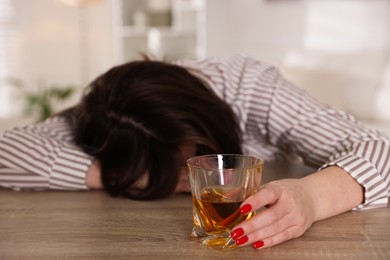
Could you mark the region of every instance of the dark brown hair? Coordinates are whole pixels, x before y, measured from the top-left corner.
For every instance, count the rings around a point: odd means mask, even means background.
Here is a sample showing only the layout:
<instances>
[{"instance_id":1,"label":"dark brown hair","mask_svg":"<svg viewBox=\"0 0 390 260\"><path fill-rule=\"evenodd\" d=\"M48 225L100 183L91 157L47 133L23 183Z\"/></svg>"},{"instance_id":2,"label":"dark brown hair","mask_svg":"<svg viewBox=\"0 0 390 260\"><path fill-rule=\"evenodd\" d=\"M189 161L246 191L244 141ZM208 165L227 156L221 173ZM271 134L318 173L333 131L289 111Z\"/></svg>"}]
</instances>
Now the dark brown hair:
<instances>
[{"instance_id":1,"label":"dark brown hair","mask_svg":"<svg viewBox=\"0 0 390 260\"><path fill-rule=\"evenodd\" d=\"M72 123L76 143L83 148L85 152L100 160L102 181L106 190L113 196L124 196L134 199L146 200L165 197L173 192L178 182L181 164L178 159L181 144L188 142L196 143L197 154L220 153L241 153L240 130L234 114L230 107L210 90L205 83L182 67L164 62L146 60L127 63L113 68L93 81L89 86L86 93L76 108ZM150 173L147 186L143 189L134 188L134 183L146 172Z\"/></svg>"}]
</instances>

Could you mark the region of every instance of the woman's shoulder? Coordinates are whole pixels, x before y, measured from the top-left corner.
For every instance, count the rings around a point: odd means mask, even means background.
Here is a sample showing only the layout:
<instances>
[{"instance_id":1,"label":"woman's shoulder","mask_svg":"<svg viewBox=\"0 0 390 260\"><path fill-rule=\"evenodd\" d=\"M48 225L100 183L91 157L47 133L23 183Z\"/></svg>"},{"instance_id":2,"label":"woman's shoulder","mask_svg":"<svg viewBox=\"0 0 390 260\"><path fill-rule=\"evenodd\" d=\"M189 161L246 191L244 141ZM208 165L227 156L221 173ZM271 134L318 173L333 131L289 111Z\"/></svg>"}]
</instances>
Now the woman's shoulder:
<instances>
[{"instance_id":1,"label":"woman's shoulder","mask_svg":"<svg viewBox=\"0 0 390 260\"><path fill-rule=\"evenodd\" d=\"M245 54L237 54L228 58L214 57L199 59L193 59L178 61L177 65L181 66L187 69L195 75L203 79L212 85L218 84L225 85L225 88L232 84L240 87L247 82L267 82L279 76L280 74L278 69L268 63Z\"/></svg>"},{"instance_id":2,"label":"woman's shoulder","mask_svg":"<svg viewBox=\"0 0 390 260\"><path fill-rule=\"evenodd\" d=\"M200 70L205 72L210 71L216 70L217 71L238 70L240 71L250 69L254 67L258 70L265 69L272 67L272 66L261 60L253 57L249 55L239 53L241 54L236 54L226 58L214 56L212 57L193 59L185 59L176 61L175 64L187 68Z\"/></svg>"}]
</instances>

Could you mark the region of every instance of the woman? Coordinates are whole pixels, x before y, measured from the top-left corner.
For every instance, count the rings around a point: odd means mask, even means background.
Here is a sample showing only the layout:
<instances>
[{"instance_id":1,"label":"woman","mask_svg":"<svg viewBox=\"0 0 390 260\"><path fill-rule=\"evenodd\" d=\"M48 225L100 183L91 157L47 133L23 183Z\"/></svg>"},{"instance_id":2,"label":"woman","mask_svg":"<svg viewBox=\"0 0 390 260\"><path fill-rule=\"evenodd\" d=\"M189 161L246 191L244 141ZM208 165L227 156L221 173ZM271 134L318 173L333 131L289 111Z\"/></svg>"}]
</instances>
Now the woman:
<instances>
[{"instance_id":1,"label":"woman","mask_svg":"<svg viewBox=\"0 0 390 260\"><path fill-rule=\"evenodd\" d=\"M188 192L185 163L192 156L211 153L245 153L269 160L294 154L302 158L304 163L320 170L301 179L283 179L264 185L258 193L244 201L241 207L242 215L266 206L265 210L234 228L231 235L239 246L252 244L256 248L270 247L301 235L315 222L354 209L362 209L386 206L390 190L390 150L389 139L380 132L366 128L349 115L318 103L305 93L284 80L276 69L246 56L237 56L228 60L208 59L197 61L184 61L174 64L152 61L137 61L115 67L93 81L79 104L63 113L38 124L14 128L2 134L0 141L0 186L16 189L104 189L112 195L144 200L162 198L174 192Z\"/></svg>"}]
</instances>

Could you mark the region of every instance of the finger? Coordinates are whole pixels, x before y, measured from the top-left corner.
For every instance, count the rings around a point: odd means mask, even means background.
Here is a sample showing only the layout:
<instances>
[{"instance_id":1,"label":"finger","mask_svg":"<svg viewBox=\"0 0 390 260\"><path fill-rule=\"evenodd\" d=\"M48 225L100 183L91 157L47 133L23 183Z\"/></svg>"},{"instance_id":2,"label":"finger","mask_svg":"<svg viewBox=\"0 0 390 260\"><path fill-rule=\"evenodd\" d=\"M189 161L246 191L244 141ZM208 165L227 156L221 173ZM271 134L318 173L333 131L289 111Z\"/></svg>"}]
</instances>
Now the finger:
<instances>
[{"instance_id":1,"label":"finger","mask_svg":"<svg viewBox=\"0 0 390 260\"><path fill-rule=\"evenodd\" d=\"M287 210L283 207L279 207L276 205L272 207L257 214L253 216L249 219L244 221L235 227L234 228L231 233L232 238L240 245L243 237L249 238L250 236L251 240L249 242L257 240L274 234L279 232L287 227L288 223L292 223L285 220L286 216L290 215ZM261 231L264 230L264 233Z\"/></svg>"},{"instance_id":2,"label":"finger","mask_svg":"<svg viewBox=\"0 0 390 260\"><path fill-rule=\"evenodd\" d=\"M290 225L285 228L281 228L284 226L275 223L275 225L269 226L263 230L251 233L243 236L236 240L236 244L239 246L244 246L252 244L255 249L262 248L272 247L273 246L294 238L298 237L304 233L301 228L295 225ZM272 234L268 236L267 234ZM286 223L288 222L283 222Z\"/></svg>"},{"instance_id":3,"label":"finger","mask_svg":"<svg viewBox=\"0 0 390 260\"><path fill-rule=\"evenodd\" d=\"M272 247L273 246L280 244L288 240L299 237L303 234L297 226L291 226L274 235L261 240L256 240L255 242L250 242L253 241L253 238L248 238L248 244L253 243L253 246L255 249Z\"/></svg>"},{"instance_id":4,"label":"finger","mask_svg":"<svg viewBox=\"0 0 390 260\"><path fill-rule=\"evenodd\" d=\"M242 228L245 232L247 234L263 228L273 224L280 221L288 212L285 208L276 205L272 207L271 207L256 214L249 219L245 221L244 221L235 227L240 228Z\"/></svg>"},{"instance_id":5,"label":"finger","mask_svg":"<svg viewBox=\"0 0 390 260\"><path fill-rule=\"evenodd\" d=\"M268 237L270 237L281 232L290 226L292 226L293 221L292 216L291 214L286 214L279 219L270 220L272 222L268 225L259 225L259 220L258 220L254 218L255 223L252 223L256 225L250 225L252 226L248 227L247 223L243 224L241 227L243 231L242 237L243 236L247 236L248 238L248 243L251 243L262 240Z\"/></svg>"},{"instance_id":6,"label":"finger","mask_svg":"<svg viewBox=\"0 0 390 260\"><path fill-rule=\"evenodd\" d=\"M255 211L263 207L275 204L278 199L280 198L281 194L281 190L277 187L273 186L265 185L255 194L247 198L241 205L241 213L243 214L247 214L253 211Z\"/></svg>"}]
</instances>

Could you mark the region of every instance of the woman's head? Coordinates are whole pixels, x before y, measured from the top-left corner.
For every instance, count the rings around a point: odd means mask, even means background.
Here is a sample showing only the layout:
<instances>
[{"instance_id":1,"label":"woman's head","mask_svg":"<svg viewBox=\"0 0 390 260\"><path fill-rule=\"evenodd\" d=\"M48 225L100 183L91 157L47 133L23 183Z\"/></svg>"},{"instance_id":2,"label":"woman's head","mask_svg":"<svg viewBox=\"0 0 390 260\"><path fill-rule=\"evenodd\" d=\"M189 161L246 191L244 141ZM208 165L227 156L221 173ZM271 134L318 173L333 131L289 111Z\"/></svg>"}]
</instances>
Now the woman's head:
<instances>
[{"instance_id":1,"label":"woman's head","mask_svg":"<svg viewBox=\"0 0 390 260\"><path fill-rule=\"evenodd\" d=\"M110 194L116 196L125 196L135 199L153 199L167 196L174 191L179 179L180 171L184 164L181 154L183 147L192 144L196 146L196 154L219 153L241 153L239 129L233 113L229 106L208 89L204 82L191 74L184 68L163 62L151 61L135 61L111 69L91 83L76 111L76 117L73 125L76 142L88 153L100 161L103 185ZM143 188L136 188L135 184L145 173L149 173L147 185Z\"/></svg>"}]
</instances>

